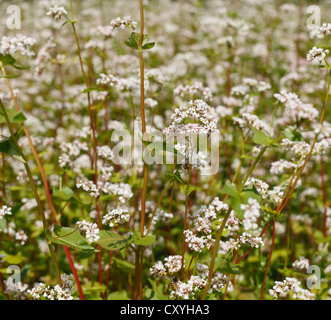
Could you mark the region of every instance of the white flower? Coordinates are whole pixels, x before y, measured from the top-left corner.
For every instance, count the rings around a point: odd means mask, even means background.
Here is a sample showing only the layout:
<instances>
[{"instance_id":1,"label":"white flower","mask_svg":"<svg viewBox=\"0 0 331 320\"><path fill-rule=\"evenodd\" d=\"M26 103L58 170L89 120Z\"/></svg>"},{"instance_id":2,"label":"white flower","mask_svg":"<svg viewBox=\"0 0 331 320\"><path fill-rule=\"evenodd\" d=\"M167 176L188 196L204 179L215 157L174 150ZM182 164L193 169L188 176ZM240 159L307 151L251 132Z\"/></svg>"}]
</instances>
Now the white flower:
<instances>
[{"instance_id":1,"label":"white flower","mask_svg":"<svg viewBox=\"0 0 331 320\"><path fill-rule=\"evenodd\" d=\"M8 207L5 205L4 204L0 210L0 219L3 219L5 215L9 215L13 214L11 212L12 208L10 207Z\"/></svg>"},{"instance_id":2,"label":"white flower","mask_svg":"<svg viewBox=\"0 0 331 320\"><path fill-rule=\"evenodd\" d=\"M164 259L164 266L167 268L168 272L168 273L173 274L181 270L182 264L182 258L180 255L176 255L174 256L170 256ZM183 267L185 268L185 260L184 263Z\"/></svg>"},{"instance_id":3,"label":"white flower","mask_svg":"<svg viewBox=\"0 0 331 320\"><path fill-rule=\"evenodd\" d=\"M67 15L68 13L64 7L62 6L60 7L56 5L55 6L51 8L47 14L48 15L52 16L55 20L59 20L63 18L62 17Z\"/></svg>"},{"instance_id":4,"label":"white flower","mask_svg":"<svg viewBox=\"0 0 331 320\"><path fill-rule=\"evenodd\" d=\"M85 191L89 192L92 197L98 198L100 196L99 191L96 185L91 181L86 181L80 180L76 185L77 188L81 188Z\"/></svg>"},{"instance_id":5,"label":"white flower","mask_svg":"<svg viewBox=\"0 0 331 320\"><path fill-rule=\"evenodd\" d=\"M123 17L123 19L119 17L118 17L110 22L110 25L113 30L117 28L119 28L124 29L125 27L130 29L134 31L137 25L137 22L133 21L131 16L126 16L128 17Z\"/></svg>"},{"instance_id":6,"label":"white flower","mask_svg":"<svg viewBox=\"0 0 331 320\"><path fill-rule=\"evenodd\" d=\"M130 219L130 215L127 213L130 212L126 209L116 208L118 209L113 209L106 214L103 218L102 223L111 227L128 222Z\"/></svg>"},{"instance_id":7,"label":"white flower","mask_svg":"<svg viewBox=\"0 0 331 320\"><path fill-rule=\"evenodd\" d=\"M15 237L16 240L21 242L19 243L22 245L24 245L25 244L28 239L28 238L24 231L23 230L19 230L21 231L16 232Z\"/></svg>"},{"instance_id":8,"label":"white flower","mask_svg":"<svg viewBox=\"0 0 331 320\"><path fill-rule=\"evenodd\" d=\"M101 238L97 235L99 234L99 230L96 223L89 222L84 219L83 221L78 221L76 224L79 229L86 232L86 237L87 239L90 243L98 241Z\"/></svg>"},{"instance_id":9,"label":"white flower","mask_svg":"<svg viewBox=\"0 0 331 320\"><path fill-rule=\"evenodd\" d=\"M4 36L1 38L0 45L0 54L2 55L6 55L11 54L9 55L19 54L23 56L28 56L30 57L35 55L35 54L31 49L31 48L36 42L35 38L27 37L21 34L18 34L14 37L10 37Z\"/></svg>"},{"instance_id":10,"label":"white flower","mask_svg":"<svg viewBox=\"0 0 331 320\"><path fill-rule=\"evenodd\" d=\"M323 23L323 24L319 29L319 33L323 35L330 35L331 33L331 23Z\"/></svg>"},{"instance_id":11,"label":"white flower","mask_svg":"<svg viewBox=\"0 0 331 320\"><path fill-rule=\"evenodd\" d=\"M294 261L292 265L293 267L294 268L302 270L304 270L308 269L308 268L310 264L309 260L306 258L301 256L300 255L299 260Z\"/></svg>"},{"instance_id":12,"label":"white flower","mask_svg":"<svg viewBox=\"0 0 331 320\"><path fill-rule=\"evenodd\" d=\"M244 216L243 223L245 231L250 230L255 230L258 228L257 221L260 216L260 206L258 202L254 199L250 198L248 199L248 203L247 205L241 204L241 208L244 212Z\"/></svg>"},{"instance_id":13,"label":"white flower","mask_svg":"<svg viewBox=\"0 0 331 320\"><path fill-rule=\"evenodd\" d=\"M307 55L307 60L314 63L322 63L323 61L329 53L329 50L325 50L322 48L313 47L309 52Z\"/></svg>"}]
</instances>

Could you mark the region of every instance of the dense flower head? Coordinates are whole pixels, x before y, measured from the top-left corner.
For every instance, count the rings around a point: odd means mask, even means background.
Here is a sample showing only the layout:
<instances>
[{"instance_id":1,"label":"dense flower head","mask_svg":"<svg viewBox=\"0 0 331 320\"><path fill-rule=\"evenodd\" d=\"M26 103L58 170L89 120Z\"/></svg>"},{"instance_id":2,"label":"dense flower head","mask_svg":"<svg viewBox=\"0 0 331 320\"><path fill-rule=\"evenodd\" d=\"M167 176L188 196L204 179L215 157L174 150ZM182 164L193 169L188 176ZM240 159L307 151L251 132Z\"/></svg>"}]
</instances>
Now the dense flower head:
<instances>
[{"instance_id":1,"label":"dense flower head","mask_svg":"<svg viewBox=\"0 0 331 320\"><path fill-rule=\"evenodd\" d=\"M88 241L92 243L97 241L101 238L98 235L100 230L99 229L96 223L89 222L84 219L85 220L79 221L76 224L79 229L85 232L85 235Z\"/></svg>"},{"instance_id":2,"label":"dense flower head","mask_svg":"<svg viewBox=\"0 0 331 320\"><path fill-rule=\"evenodd\" d=\"M55 20L59 20L63 18L62 17L67 15L68 13L64 7L62 6L55 5L54 7L50 8L49 12L46 14L52 16Z\"/></svg>"},{"instance_id":3,"label":"dense flower head","mask_svg":"<svg viewBox=\"0 0 331 320\"><path fill-rule=\"evenodd\" d=\"M313 47L309 52L307 55L307 60L311 62L318 63L322 63L328 54L329 54L329 50L326 50L322 48Z\"/></svg>"},{"instance_id":4,"label":"dense flower head","mask_svg":"<svg viewBox=\"0 0 331 320\"><path fill-rule=\"evenodd\" d=\"M30 57L35 55L35 54L31 49L31 48L36 42L35 38L24 36L26 35L18 34L14 37L11 37L3 36L0 41L0 54L3 55L11 55L18 54L24 56L28 56Z\"/></svg>"},{"instance_id":5,"label":"dense flower head","mask_svg":"<svg viewBox=\"0 0 331 320\"><path fill-rule=\"evenodd\" d=\"M214 131L217 131L217 126L218 118L214 109L209 106L205 101L201 100L192 100L188 103L175 109L175 112L171 116L172 124L162 131L166 134L169 134L177 132L181 134L188 134L192 133L195 134L204 133L208 134ZM184 120L188 120L191 119L196 121L192 123L183 124Z\"/></svg>"}]
</instances>

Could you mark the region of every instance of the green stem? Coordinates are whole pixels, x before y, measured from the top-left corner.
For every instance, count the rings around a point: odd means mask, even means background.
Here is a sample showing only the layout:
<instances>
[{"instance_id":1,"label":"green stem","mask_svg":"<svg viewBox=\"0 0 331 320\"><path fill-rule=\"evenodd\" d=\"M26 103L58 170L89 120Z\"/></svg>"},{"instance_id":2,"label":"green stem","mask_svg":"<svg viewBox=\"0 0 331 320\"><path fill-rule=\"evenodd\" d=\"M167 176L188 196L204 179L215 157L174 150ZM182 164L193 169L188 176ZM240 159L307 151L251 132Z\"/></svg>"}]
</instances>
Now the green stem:
<instances>
[{"instance_id":1,"label":"green stem","mask_svg":"<svg viewBox=\"0 0 331 320\"><path fill-rule=\"evenodd\" d=\"M45 236L48 241L48 245L51 255L55 268L59 284L62 286L62 282L61 277L59 266L57 261L55 253L50 241L47 236L47 222L43 207L33 179L33 177L30 168L21 148L18 143L14 130L9 118L5 107L0 98L0 107L4 115L6 122L8 128L13 142L17 150L22 158L24 162L24 166L28 176L29 182L38 206L38 209L42 219L43 227Z\"/></svg>"}]
</instances>

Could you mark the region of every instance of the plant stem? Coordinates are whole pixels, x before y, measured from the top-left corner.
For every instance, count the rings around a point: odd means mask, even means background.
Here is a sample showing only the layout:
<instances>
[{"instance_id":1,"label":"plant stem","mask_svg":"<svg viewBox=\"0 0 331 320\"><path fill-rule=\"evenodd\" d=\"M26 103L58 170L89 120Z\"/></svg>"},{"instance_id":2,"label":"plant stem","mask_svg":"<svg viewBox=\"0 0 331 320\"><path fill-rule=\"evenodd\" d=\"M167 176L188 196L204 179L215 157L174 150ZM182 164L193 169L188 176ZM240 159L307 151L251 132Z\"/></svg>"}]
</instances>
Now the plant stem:
<instances>
[{"instance_id":1,"label":"plant stem","mask_svg":"<svg viewBox=\"0 0 331 320\"><path fill-rule=\"evenodd\" d=\"M14 130L9 118L5 107L0 98L0 107L4 115L6 122L8 128L10 133L11 138L16 148L24 162L24 166L29 180L30 185L37 203L39 212L41 216L45 236L48 242L48 245L51 255L55 268L58 280L58 283L62 286L61 276L59 267L54 250L50 241L47 236L47 222L43 207L38 193L33 178L30 168L21 148L18 143Z\"/></svg>"},{"instance_id":2,"label":"plant stem","mask_svg":"<svg viewBox=\"0 0 331 320\"><path fill-rule=\"evenodd\" d=\"M223 220L220 228L218 231L214 245L212 249L212 253L210 265L208 278L201 300L205 300L207 293L209 289L210 283L214 268L215 260L217 256L219 245L220 240L227 221L231 213L231 207L230 207ZM263 155L267 149L267 147L264 147L260 152L254 162L245 176L243 181L239 189L241 193L244 188L245 184L250 176L254 170L256 166L261 159Z\"/></svg>"},{"instance_id":3,"label":"plant stem","mask_svg":"<svg viewBox=\"0 0 331 320\"><path fill-rule=\"evenodd\" d=\"M89 119L90 117L90 124L92 132L93 143L94 161L94 184L98 185L97 184L98 178L98 170L97 161L98 163L97 147L98 145L96 135L96 122L94 118L92 110L92 106L90 92L87 93ZM70 0L70 8L72 21L71 22L72 27L75 38L80 66L83 78L87 90L89 87L89 82L85 72L84 67L78 36L75 25L73 7L72 0ZM99 276L99 284L102 285L102 266L101 247L102 246L98 245L98 250L99 250L98 254ZM100 210L99 205L100 204L96 203L97 219L97 223L99 230L100 228L101 221L100 216Z\"/></svg>"},{"instance_id":4,"label":"plant stem","mask_svg":"<svg viewBox=\"0 0 331 320\"><path fill-rule=\"evenodd\" d=\"M265 284L267 276L267 274L271 259L274 247L275 235L275 219L273 219L273 230L272 243L268 260L264 276L261 292L260 300L263 300L263 296Z\"/></svg>"},{"instance_id":5,"label":"plant stem","mask_svg":"<svg viewBox=\"0 0 331 320\"><path fill-rule=\"evenodd\" d=\"M26 126L23 123L23 129L27 137L33 154L38 166L39 170L41 174L45 189L48 202L55 220L58 226L62 226L53 203L49 187L44 169L37 152L34 146L33 142ZM65 246L63 246L69 263L75 279L77 285L81 300L84 300L84 296L82 290L79 278L71 256L69 249ZM19 111L19 106L10 83L7 77L6 69L2 66L1 70L5 78L6 82L11 94L16 110Z\"/></svg>"},{"instance_id":6,"label":"plant stem","mask_svg":"<svg viewBox=\"0 0 331 320\"><path fill-rule=\"evenodd\" d=\"M139 0L140 16L140 22L141 26L140 31L139 45L138 47L139 51L140 73L140 103L142 126L142 130L143 140L145 140L146 136L145 107L144 109L145 101L144 73L144 65L142 43L143 45L144 25L144 17L143 0ZM141 196L141 207L140 228L140 232L142 236L144 235L145 221L146 217L146 201L147 195L148 173L148 169L146 163L144 163L143 170L143 184ZM142 271L143 256L140 260L140 254L144 255L141 247L138 247L136 254L136 259L135 263L136 273L134 288L133 297L136 298L137 296L135 290L138 290L140 293L140 298L142 299Z\"/></svg>"},{"instance_id":7,"label":"plant stem","mask_svg":"<svg viewBox=\"0 0 331 320\"><path fill-rule=\"evenodd\" d=\"M190 165L189 164L188 176L186 188L186 196L185 207L184 226L184 230L182 231L186 231L188 228L187 217L188 213L189 197L189 190L191 175L192 166ZM184 271L184 257L186 249L185 235L183 233L182 246L182 252L181 269L181 273L180 277L181 281L183 279Z\"/></svg>"}]
</instances>

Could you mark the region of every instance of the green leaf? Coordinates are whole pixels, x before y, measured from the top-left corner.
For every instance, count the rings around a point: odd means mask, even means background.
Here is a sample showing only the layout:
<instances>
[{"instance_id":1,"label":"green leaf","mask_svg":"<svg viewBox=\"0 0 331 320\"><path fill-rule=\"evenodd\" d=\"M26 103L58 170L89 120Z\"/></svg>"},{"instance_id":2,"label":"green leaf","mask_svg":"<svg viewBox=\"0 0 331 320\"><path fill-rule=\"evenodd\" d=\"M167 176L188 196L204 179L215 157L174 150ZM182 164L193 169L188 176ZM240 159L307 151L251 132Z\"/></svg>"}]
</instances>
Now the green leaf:
<instances>
[{"instance_id":1,"label":"green leaf","mask_svg":"<svg viewBox=\"0 0 331 320\"><path fill-rule=\"evenodd\" d=\"M220 258L216 258L215 265L215 270L213 271L217 271L220 272L224 274L240 274L240 271L238 266L229 265L231 264L228 262L221 263L224 261Z\"/></svg>"},{"instance_id":2,"label":"green leaf","mask_svg":"<svg viewBox=\"0 0 331 320\"><path fill-rule=\"evenodd\" d=\"M121 269L133 272L135 269L135 265L125 260L119 259L115 257L113 257L113 260L120 269L121 267Z\"/></svg>"},{"instance_id":3,"label":"green leaf","mask_svg":"<svg viewBox=\"0 0 331 320\"><path fill-rule=\"evenodd\" d=\"M241 196L243 200L244 203L247 203L248 199L251 198L252 198L258 201L261 201L261 197L257 190L256 189L254 185L253 184L251 188L244 189L241 194Z\"/></svg>"},{"instance_id":4,"label":"green leaf","mask_svg":"<svg viewBox=\"0 0 331 320\"><path fill-rule=\"evenodd\" d=\"M292 129L288 128L282 132L286 138L292 141L304 141L304 139L299 131Z\"/></svg>"},{"instance_id":5,"label":"green leaf","mask_svg":"<svg viewBox=\"0 0 331 320\"><path fill-rule=\"evenodd\" d=\"M256 144L258 144L269 147L277 147L280 145L276 142L277 140L272 139L267 135L263 132L253 127L252 128L252 129L254 133L253 139Z\"/></svg>"},{"instance_id":6,"label":"green leaf","mask_svg":"<svg viewBox=\"0 0 331 320\"><path fill-rule=\"evenodd\" d=\"M147 246L152 244L154 243L156 239L155 235L150 235L143 237L142 238L140 232L136 231L135 231L133 235L133 243L137 245L143 246Z\"/></svg>"},{"instance_id":7,"label":"green leaf","mask_svg":"<svg viewBox=\"0 0 331 320\"><path fill-rule=\"evenodd\" d=\"M232 197L239 197L239 193L235 184L231 183L228 179L225 183L225 184L221 191L222 194L226 194Z\"/></svg>"},{"instance_id":8,"label":"green leaf","mask_svg":"<svg viewBox=\"0 0 331 320\"><path fill-rule=\"evenodd\" d=\"M51 235L49 231L47 231L47 236L49 240L56 244L67 246L80 251L88 253L97 252L99 251L97 250L88 243L87 240L80 235L79 230L76 230L72 228L64 227L60 227L56 225L55 225L53 233L54 233L54 236Z\"/></svg>"},{"instance_id":9,"label":"green leaf","mask_svg":"<svg viewBox=\"0 0 331 320\"><path fill-rule=\"evenodd\" d=\"M194 186L189 186L187 190L187 186L185 184L184 186L180 186L180 188L184 195L188 195L194 191L195 189L196 191L196 187Z\"/></svg>"},{"instance_id":10,"label":"green leaf","mask_svg":"<svg viewBox=\"0 0 331 320\"><path fill-rule=\"evenodd\" d=\"M142 46L142 49L147 50L151 49L155 46L155 42L152 42L148 43Z\"/></svg>"},{"instance_id":11,"label":"green leaf","mask_svg":"<svg viewBox=\"0 0 331 320\"><path fill-rule=\"evenodd\" d=\"M64 186L61 191L57 189L52 191L54 192L53 193L54 197L56 197L66 201L70 200L74 195L74 194L73 190L66 186Z\"/></svg>"},{"instance_id":12,"label":"green leaf","mask_svg":"<svg viewBox=\"0 0 331 320\"><path fill-rule=\"evenodd\" d=\"M17 265L22 263L23 259L22 253L20 251L19 253L15 255L11 255L7 253L4 251L0 251L0 256L2 256L2 260L8 263L8 264Z\"/></svg>"},{"instance_id":13,"label":"green leaf","mask_svg":"<svg viewBox=\"0 0 331 320\"><path fill-rule=\"evenodd\" d=\"M25 161L20 154L20 153L15 144L14 140L10 137L11 138L7 138L0 141L0 152L4 153L23 163L27 163Z\"/></svg>"},{"instance_id":14,"label":"green leaf","mask_svg":"<svg viewBox=\"0 0 331 320\"><path fill-rule=\"evenodd\" d=\"M115 232L111 231L101 230L99 234L100 239L95 243L99 244L102 247L107 250L113 251L120 250L131 244L133 240L131 236L127 237L123 237Z\"/></svg>"},{"instance_id":15,"label":"green leaf","mask_svg":"<svg viewBox=\"0 0 331 320\"><path fill-rule=\"evenodd\" d=\"M6 109L6 111L8 115L8 117L11 123L15 123L20 124L24 122L27 119L22 112L15 111L17 110L13 108L10 109ZM6 119L1 109L0 110L0 123L6 123Z\"/></svg>"},{"instance_id":16,"label":"green leaf","mask_svg":"<svg viewBox=\"0 0 331 320\"><path fill-rule=\"evenodd\" d=\"M166 174L172 178L171 180L174 181L176 181L180 183L185 183L185 182L181 177L181 175L179 171L176 171L174 175L173 173Z\"/></svg>"},{"instance_id":17,"label":"green leaf","mask_svg":"<svg viewBox=\"0 0 331 320\"><path fill-rule=\"evenodd\" d=\"M10 75L4 76L0 76L0 79L13 79L18 78L22 75L21 74L17 74L15 75Z\"/></svg>"},{"instance_id":18,"label":"green leaf","mask_svg":"<svg viewBox=\"0 0 331 320\"><path fill-rule=\"evenodd\" d=\"M240 197L231 197L230 202L232 208L236 213L239 219L243 219L243 209L242 211L241 206L242 202Z\"/></svg>"},{"instance_id":19,"label":"green leaf","mask_svg":"<svg viewBox=\"0 0 331 320\"><path fill-rule=\"evenodd\" d=\"M140 34L138 33L132 32L129 39L125 41L125 43L127 46L137 50L139 50ZM143 35L142 48L143 49L150 49L154 47L155 43L156 42L147 43L147 41L149 37L148 35Z\"/></svg>"},{"instance_id":20,"label":"green leaf","mask_svg":"<svg viewBox=\"0 0 331 320\"><path fill-rule=\"evenodd\" d=\"M10 55L9 54L5 55L1 55L0 53L0 62L1 62L3 66L9 65L15 68L20 70L24 70L27 69L27 68L23 66L14 58Z\"/></svg>"},{"instance_id":21,"label":"green leaf","mask_svg":"<svg viewBox=\"0 0 331 320\"><path fill-rule=\"evenodd\" d=\"M263 132L255 128L252 128L254 133L254 135L253 139L255 143L265 146L270 146L270 138Z\"/></svg>"}]
</instances>

